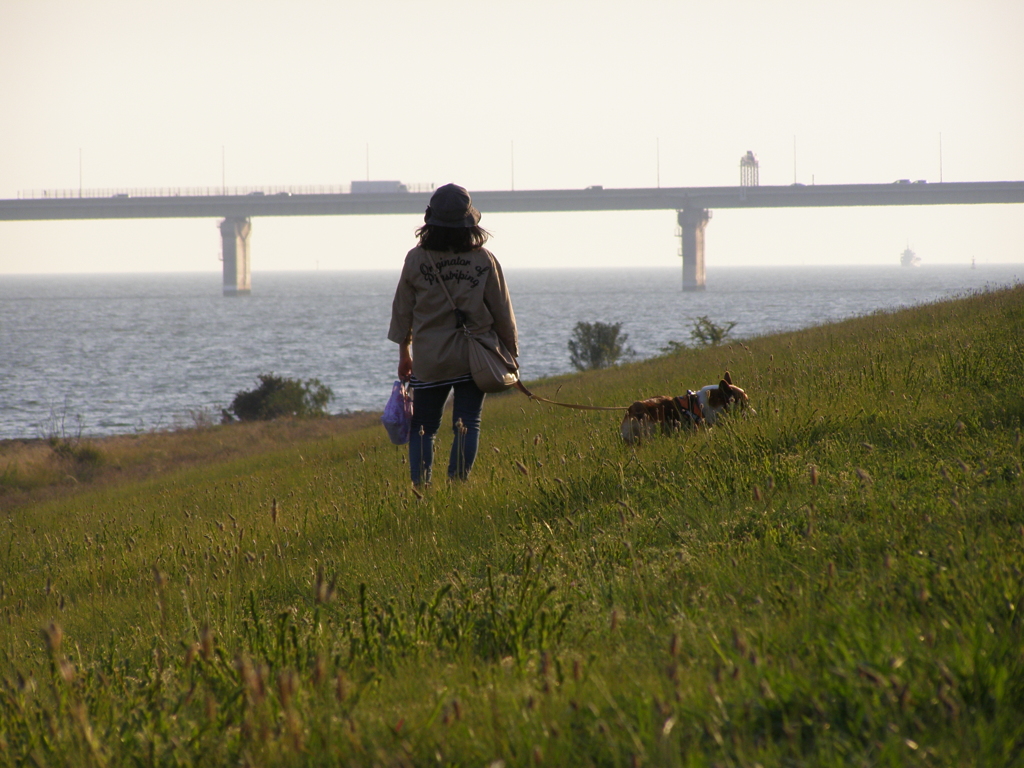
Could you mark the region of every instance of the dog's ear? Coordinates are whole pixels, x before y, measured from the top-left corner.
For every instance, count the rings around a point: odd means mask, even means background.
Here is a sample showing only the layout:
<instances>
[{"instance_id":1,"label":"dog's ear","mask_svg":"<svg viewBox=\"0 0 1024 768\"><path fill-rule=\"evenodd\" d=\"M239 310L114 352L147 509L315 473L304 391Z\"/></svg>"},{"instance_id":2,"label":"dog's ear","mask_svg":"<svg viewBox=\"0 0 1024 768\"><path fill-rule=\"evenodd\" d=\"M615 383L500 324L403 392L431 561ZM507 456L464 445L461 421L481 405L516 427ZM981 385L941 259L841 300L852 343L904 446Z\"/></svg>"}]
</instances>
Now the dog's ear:
<instances>
[{"instance_id":1,"label":"dog's ear","mask_svg":"<svg viewBox=\"0 0 1024 768\"><path fill-rule=\"evenodd\" d=\"M729 371L725 371L724 376L724 381L730 385L732 385L733 381L732 383L731 377Z\"/></svg>"},{"instance_id":2,"label":"dog's ear","mask_svg":"<svg viewBox=\"0 0 1024 768\"><path fill-rule=\"evenodd\" d=\"M718 385L718 389L720 396L726 404L734 398L734 396L731 385L726 379L722 379Z\"/></svg>"}]
</instances>

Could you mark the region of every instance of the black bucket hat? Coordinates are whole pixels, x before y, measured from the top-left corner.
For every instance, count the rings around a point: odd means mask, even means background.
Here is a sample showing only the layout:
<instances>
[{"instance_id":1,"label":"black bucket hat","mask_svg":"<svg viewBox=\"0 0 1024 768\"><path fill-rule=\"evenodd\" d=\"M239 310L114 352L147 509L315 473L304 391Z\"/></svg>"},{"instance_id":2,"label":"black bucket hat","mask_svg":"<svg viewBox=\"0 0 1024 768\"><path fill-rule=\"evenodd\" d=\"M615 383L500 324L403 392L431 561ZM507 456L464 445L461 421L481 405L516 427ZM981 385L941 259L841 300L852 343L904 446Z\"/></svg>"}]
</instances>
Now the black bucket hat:
<instances>
[{"instance_id":1,"label":"black bucket hat","mask_svg":"<svg viewBox=\"0 0 1024 768\"><path fill-rule=\"evenodd\" d=\"M471 197L466 189L455 184L447 184L436 189L431 198L425 213L424 220L427 225L455 228L466 228L475 226L479 223L481 216L480 212L473 206Z\"/></svg>"}]
</instances>

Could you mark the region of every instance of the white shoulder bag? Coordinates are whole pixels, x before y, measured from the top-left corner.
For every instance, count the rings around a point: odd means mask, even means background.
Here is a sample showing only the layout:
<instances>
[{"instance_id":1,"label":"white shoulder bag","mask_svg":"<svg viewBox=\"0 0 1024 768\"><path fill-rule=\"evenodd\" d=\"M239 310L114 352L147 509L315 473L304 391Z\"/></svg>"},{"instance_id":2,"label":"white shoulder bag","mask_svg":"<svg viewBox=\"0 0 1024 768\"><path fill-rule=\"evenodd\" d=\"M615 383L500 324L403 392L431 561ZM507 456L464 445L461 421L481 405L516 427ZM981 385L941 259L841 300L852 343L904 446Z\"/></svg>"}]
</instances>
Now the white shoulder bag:
<instances>
[{"instance_id":1,"label":"white shoulder bag","mask_svg":"<svg viewBox=\"0 0 1024 768\"><path fill-rule=\"evenodd\" d=\"M472 378L477 387L485 393L495 393L503 391L515 385L519 379L518 363L501 342L493 330L485 334L473 334L465 323L465 314L459 310L441 276L441 271L431 258L439 282L455 312L457 327L461 327L469 343L469 361Z\"/></svg>"}]
</instances>

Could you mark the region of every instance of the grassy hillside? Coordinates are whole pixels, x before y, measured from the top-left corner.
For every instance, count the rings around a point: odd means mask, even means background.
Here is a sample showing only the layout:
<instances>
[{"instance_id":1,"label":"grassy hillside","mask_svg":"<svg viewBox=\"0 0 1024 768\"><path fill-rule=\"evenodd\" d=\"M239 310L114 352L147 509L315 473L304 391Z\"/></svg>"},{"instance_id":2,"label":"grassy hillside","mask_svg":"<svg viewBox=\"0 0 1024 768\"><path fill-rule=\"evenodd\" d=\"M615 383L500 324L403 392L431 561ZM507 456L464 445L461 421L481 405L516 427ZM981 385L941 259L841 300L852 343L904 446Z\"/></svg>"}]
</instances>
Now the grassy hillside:
<instances>
[{"instance_id":1,"label":"grassy hillside","mask_svg":"<svg viewBox=\"0 0 1024 768\"><path fill-rule=\"evenodd\" d=\"M618 404L716 382L725 369L750 395L758 415L631 448L620 442L617 414L560 410L511 393L487 399L481 458L467 485L437 484L420 498L408 485L404 454L377 425L132 481L80 487L74 494L9 509L0 524L0 763L54 765L493 765L1013 765L1024 749L1024 578L1024 488L1021 435L1024 412L1024 287L943 303L531 385L538 394L569 401Z\"/></svg>"}]
</instances>

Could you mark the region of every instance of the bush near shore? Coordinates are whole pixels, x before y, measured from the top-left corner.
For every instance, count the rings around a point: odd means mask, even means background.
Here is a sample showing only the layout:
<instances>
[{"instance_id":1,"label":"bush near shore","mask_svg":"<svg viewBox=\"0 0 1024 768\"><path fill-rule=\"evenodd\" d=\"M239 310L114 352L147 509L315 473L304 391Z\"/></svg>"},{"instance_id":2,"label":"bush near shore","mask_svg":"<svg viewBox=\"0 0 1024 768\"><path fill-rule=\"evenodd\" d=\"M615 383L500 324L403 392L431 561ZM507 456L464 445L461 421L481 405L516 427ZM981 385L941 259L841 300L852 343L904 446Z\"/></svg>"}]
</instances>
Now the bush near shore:
<instances>
[{"instance_id":1,"label":"bush near shore","mask_svg":"<svg viewBox=\"0 0 1024 768\"><path fill-rule=\"evenodd\" d=\"M6 511L0 542L0 765L1019 765L1024 743L1024 490L1021 425L1024 415L1024 287L1015 288L667 357L530 385L541 396L613 405L716 382L725 369L750 395L757 417L725 420L710 431L653 440L634 449L620 442L616 414L559 410L510 393L488 399L481 458L468 484L411 491L403 454L378 425L138 480L107 484Z\"/></svg>"}]
</instances>

